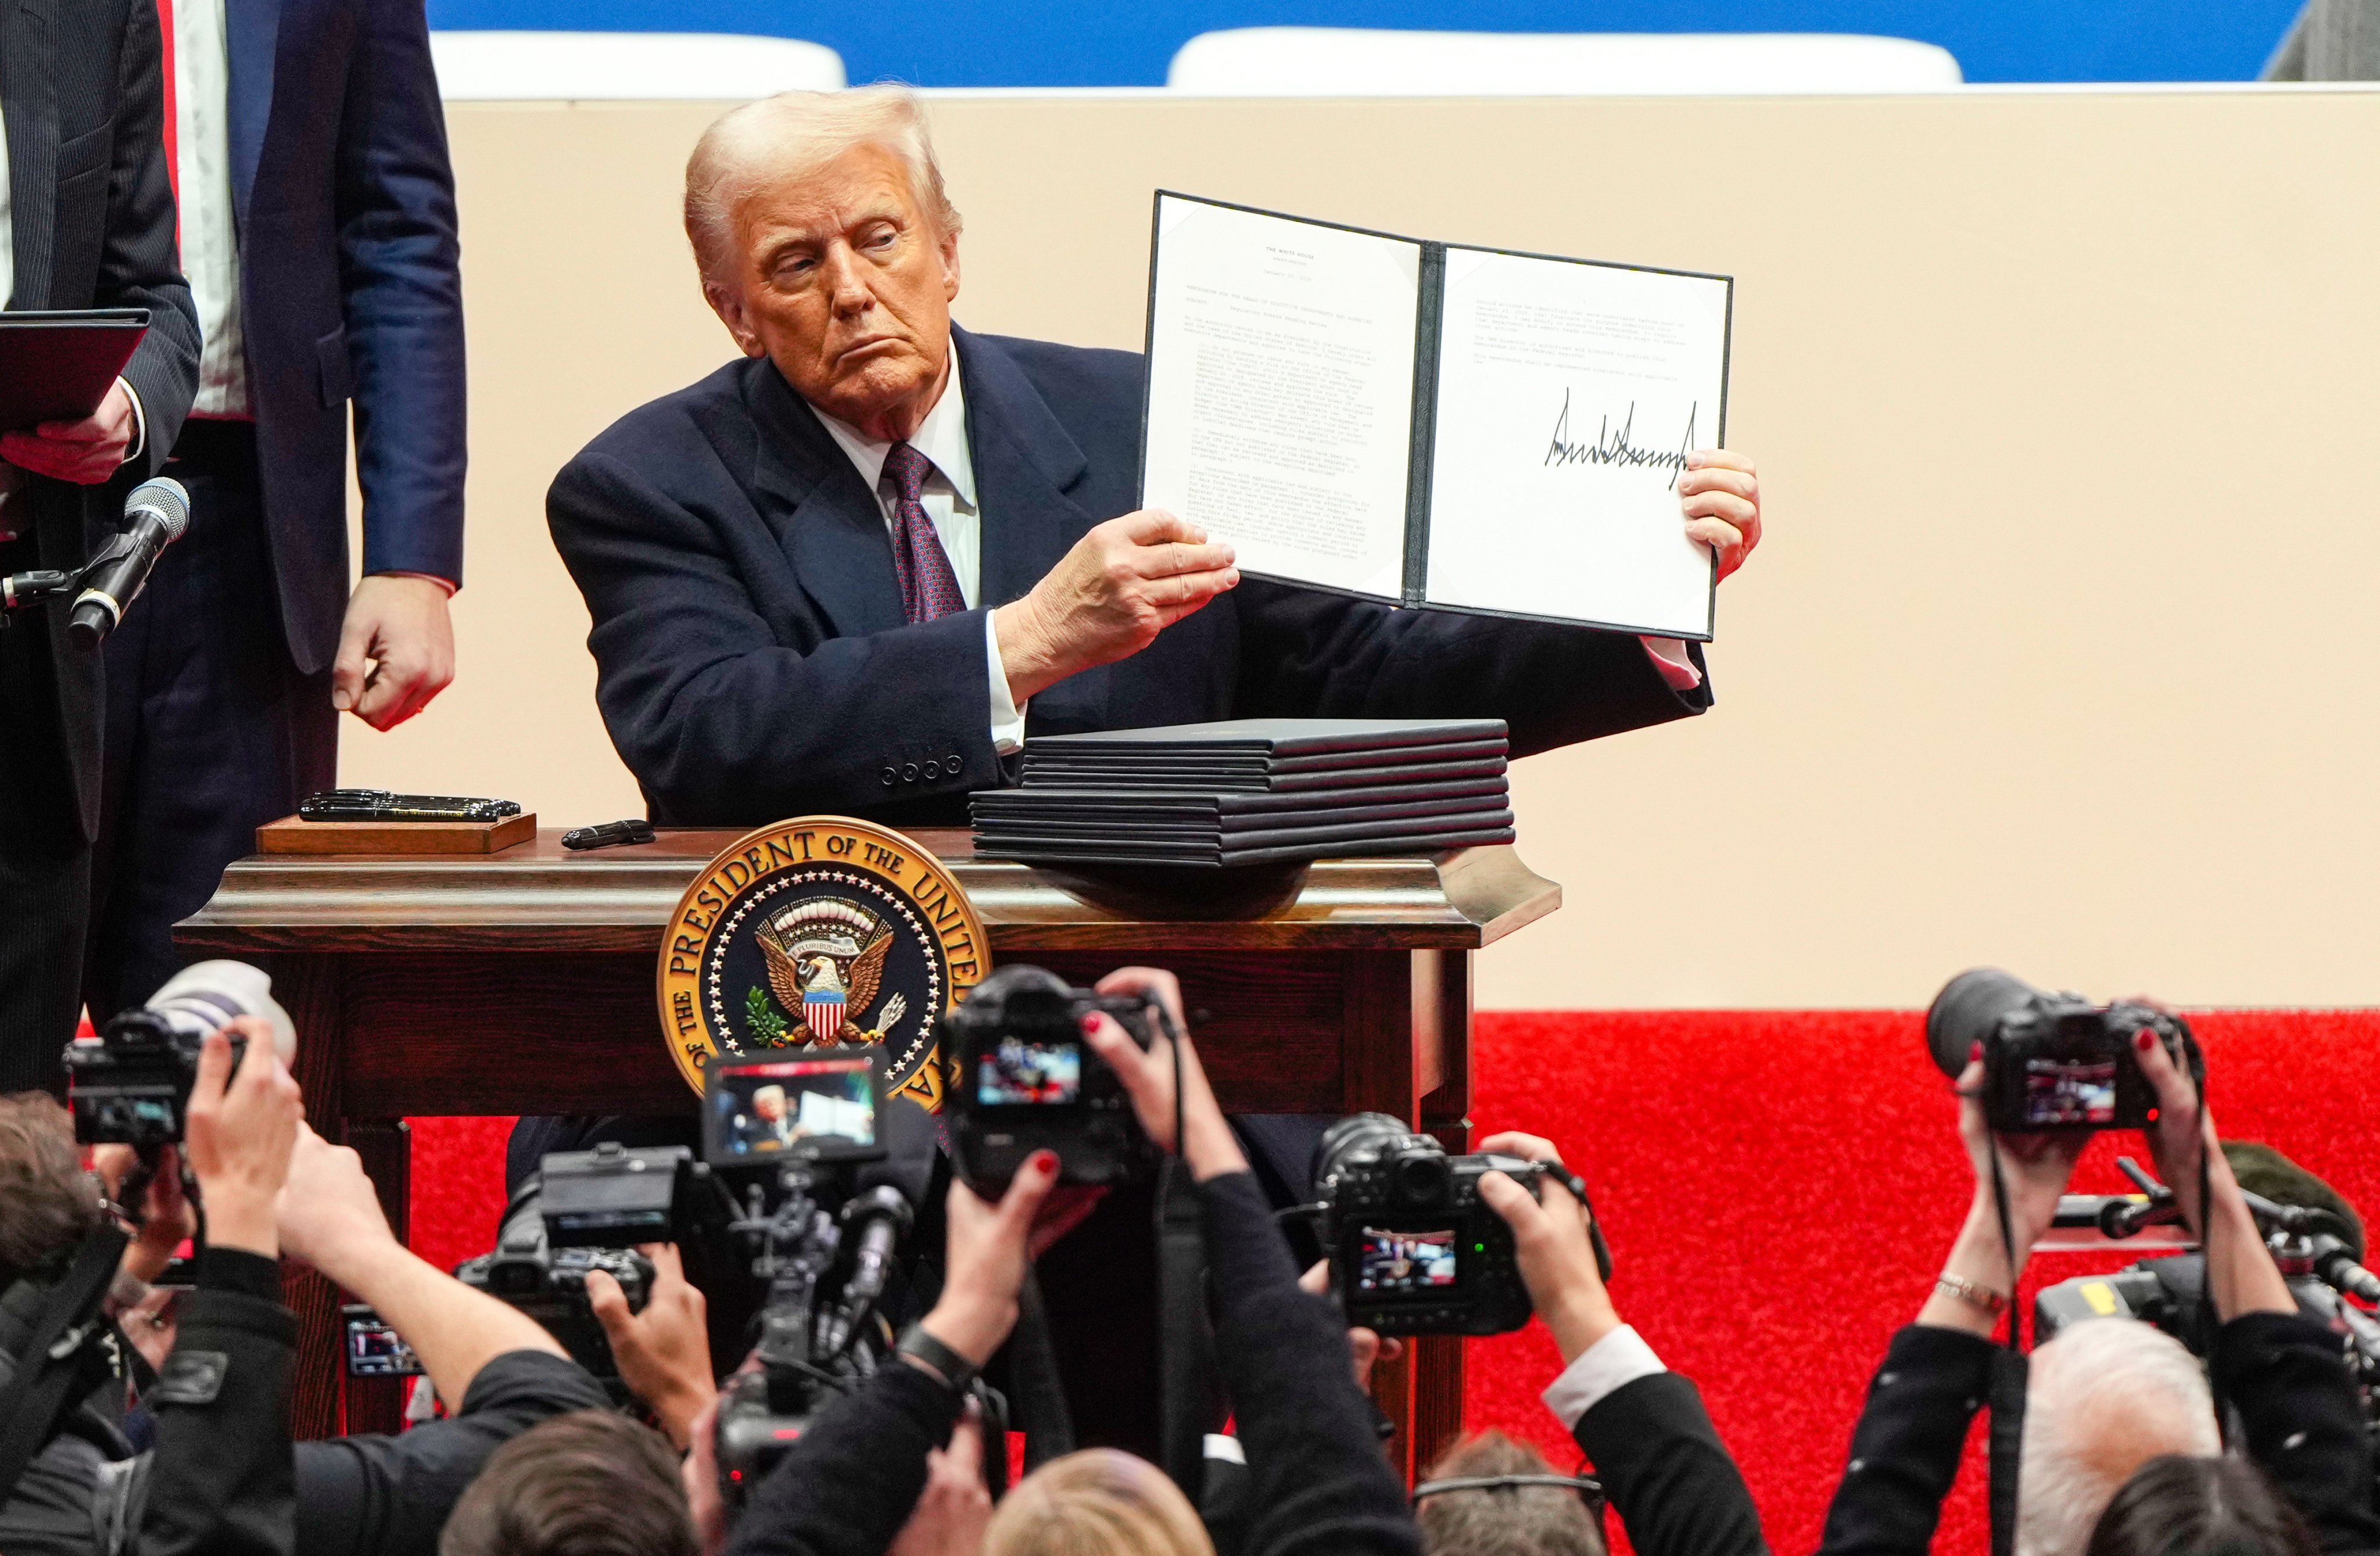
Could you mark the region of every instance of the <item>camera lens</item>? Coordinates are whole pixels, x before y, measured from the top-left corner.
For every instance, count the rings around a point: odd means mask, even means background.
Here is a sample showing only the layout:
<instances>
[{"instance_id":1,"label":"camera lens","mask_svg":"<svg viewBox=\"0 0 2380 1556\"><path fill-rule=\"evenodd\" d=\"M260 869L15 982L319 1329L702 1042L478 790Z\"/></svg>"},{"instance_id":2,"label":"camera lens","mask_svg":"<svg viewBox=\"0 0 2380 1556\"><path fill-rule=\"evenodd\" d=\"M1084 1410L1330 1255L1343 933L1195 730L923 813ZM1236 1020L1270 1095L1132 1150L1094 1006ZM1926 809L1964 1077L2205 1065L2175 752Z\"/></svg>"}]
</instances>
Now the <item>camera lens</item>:
<instances>
[{"instance_id":1,"label":"camera lens","mask_svg":"<svg viewBox=\"0 0 2380 1556\"><path fill-rule=\"evenodd\" d=\"M2039 991L2008 973L1993 968L1973 968L1950 980L1937 996L1927 1013L1925 1034L1931 1056L1944 1074L1954 1078L1964 1070L1972 1045L1987 1039L2002 1019L2040 999Z\"/></svg>"}]
</instances>

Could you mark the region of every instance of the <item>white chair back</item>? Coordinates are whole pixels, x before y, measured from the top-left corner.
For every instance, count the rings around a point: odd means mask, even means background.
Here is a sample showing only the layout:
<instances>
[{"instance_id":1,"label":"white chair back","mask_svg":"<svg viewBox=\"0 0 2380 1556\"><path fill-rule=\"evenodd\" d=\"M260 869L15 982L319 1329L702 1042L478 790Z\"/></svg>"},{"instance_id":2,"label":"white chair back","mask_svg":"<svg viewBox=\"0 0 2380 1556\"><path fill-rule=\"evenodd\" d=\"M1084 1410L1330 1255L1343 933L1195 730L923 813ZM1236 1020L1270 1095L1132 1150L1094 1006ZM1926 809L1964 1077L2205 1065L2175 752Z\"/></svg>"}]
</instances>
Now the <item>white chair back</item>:
<instances>
[{"instance_id":1,"label":"white chair back","mask_svg":"<svg viewBox=\"0 0 2380 1556\"><path fill-rule=\"evenodd\" d=\"M1167 79L1171 90L1210 96L1498 96L1827 94L1924 92L1959 86L1963 79L1954 55L1933 44L1879 36L1785 33L1483 33L1313 28L1254 28L1209 32L1195 37L1173 56Z\"/></svg>"},{"instance_id":2,"label":"white chair back","mask_svg":"<svg viewBox=\"0 0 2380 1556\"><path fill-rule=\"evenodd\" d=\"M794 89L834 91L846 85L844 64L836 51L812 43L771 37L727 34L480 30L443 30L431 33L431 53L443 97L448 101L649 100L747 101Z\"/></svg>"}]
</instances>

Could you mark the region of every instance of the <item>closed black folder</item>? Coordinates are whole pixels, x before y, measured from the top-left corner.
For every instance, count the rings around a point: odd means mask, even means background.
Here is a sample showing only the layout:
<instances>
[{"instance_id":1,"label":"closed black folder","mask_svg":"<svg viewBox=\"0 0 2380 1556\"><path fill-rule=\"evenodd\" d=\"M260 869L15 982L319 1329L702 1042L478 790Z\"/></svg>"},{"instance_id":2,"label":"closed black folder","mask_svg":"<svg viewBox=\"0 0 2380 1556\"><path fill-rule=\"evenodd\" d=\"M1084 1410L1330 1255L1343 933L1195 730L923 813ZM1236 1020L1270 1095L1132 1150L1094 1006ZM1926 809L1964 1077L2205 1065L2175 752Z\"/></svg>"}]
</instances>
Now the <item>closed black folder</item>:
<instances>
[{"instance_id":1,"label":"closed black folder","mask_svg":"<svg viewBox=\"0 0 2380 1556\"><path fill-rule=\"evenodd\" d=\"M1395 855L1423 855L1460 848L1512 843L1516 836L1512 827L1425 834L1353 844L1319 843L1242 849L1195 849L1156 857L1094 845L1080 847L1045 842L978 841L977 852L983 857L1039 864L1080 864L1203 869L1234 868L1303 862L1319 858Z\"/></svg>"},{"instance_id":2,"label":"closed black folder","mask_svg":"<svg viewBox=\"0 0 2380 1556\"><path fill-rule=\"evenodd\" d=\"M1270 759L1386 750L1493 740L1500 747L1509 735L1502 720L1340 719L1249 719L1031 738L1025 745L1027 760L1039 754L1061 755L1250 753Z\"/></svg>"},{"instance_id":3,"label":"closed black folder","mask_svg":"<svg viewBox=\"0 0 2380 1556\"><path fill-rule=\"evenodd\" d=\"M82 420L96 410L149 328L150 311L135 309L56 311L0 311L0 432L27 431L43 422Z\"/></svg>"},{"instance_id":4,"label":"closed black folder","mask_svg":"<svg viewBox=\"0 0 2380 1556\"><path fill-rule=\"evenodd\" d=\"M1500 755L1459 760L1282 772L1249 772L1182 773L1155 768L1143 772L1114 770L1026 768L1022 774L1023 790L1097 788L1172 790L1189 788L1280 794L1367 787L1407 782L1418 784L1498 777L1507 772L1507 759Z\"/></svg>"},{"instance_id":5,"label":"closed black folder","mask_svg":"<svg viewBox=\"0 0 2380 1556\"><path fill-rule=\"evenodd\" d=\"M1512 826L1514 817L1509 808L1498 807L1430 814L1387 817L1284 827L1213 828L1186 823L1120 825L1111 820L1058 818L978 829L978 845L987 839L1006 842L1061 841L1070 838L1106 840L1124 853L1188 843L1232 850L1390 838L1440 832Z\"/></svg>"},{"instance_id":6,"label":"closed black folder","mask_svg":"<svg viewBox=\"0 0 2380 1556\"><path fill-rule=\"evenodd\" d=\"M1489 799L1500 806L1509 791L1508 779L1500 775L1424 784L1362 786L1277 793L1189 788L1135 789L1098 786L983 791L970 797L975 817L988 821L1060 812L1067 813L1199 817L1258 817L1370 807L1400 808L1436 802Z\"/></svg>"}]
</instances>

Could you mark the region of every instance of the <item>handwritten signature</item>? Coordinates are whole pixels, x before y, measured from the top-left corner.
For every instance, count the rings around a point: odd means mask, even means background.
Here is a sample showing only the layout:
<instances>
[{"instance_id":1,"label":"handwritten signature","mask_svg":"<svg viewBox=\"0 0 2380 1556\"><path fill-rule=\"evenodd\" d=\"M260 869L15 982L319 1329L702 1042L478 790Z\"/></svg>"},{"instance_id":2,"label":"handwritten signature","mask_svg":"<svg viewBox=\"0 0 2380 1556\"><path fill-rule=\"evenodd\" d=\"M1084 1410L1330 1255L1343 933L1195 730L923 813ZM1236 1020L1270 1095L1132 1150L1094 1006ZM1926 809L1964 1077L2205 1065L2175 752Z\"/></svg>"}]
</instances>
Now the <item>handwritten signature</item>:
<instances>
[{"instance_id":1,"label":"handwritten signature","mask_svg":"<svg viewBox=\"0 0 2380 1556\"><path fill-rule=\"evenodd\" d=\"M1674 490L1679 474L1684 469L1688 453L1695 447L1695 423L1699 402L1691 407L1682 439L1675 453L1635 445L1632 439L1634 405L1633 401L1620 429L1610 429L1608 412L1603 418L1594 443L1573 443L1567 437L1571 394L1567 388L1545 462L1546 466L1602 465L1670 470L1669 488Z\"/></svg>"}]
</instances>

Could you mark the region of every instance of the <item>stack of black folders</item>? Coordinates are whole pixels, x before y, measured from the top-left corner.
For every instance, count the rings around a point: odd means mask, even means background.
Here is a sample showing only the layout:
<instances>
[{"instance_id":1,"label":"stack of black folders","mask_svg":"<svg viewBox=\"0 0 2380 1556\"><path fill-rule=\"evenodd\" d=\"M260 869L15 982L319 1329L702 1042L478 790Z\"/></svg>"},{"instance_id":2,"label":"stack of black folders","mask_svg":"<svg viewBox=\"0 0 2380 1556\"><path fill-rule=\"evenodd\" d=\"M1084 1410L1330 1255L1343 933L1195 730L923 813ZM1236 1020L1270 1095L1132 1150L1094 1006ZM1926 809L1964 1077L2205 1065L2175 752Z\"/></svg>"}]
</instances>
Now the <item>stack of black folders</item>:
<instances>
[{"instance_id":1,"label":"stack of black folders","mask_svg":"<svg viewBox=\"0 0 2380 1556\"><path fill-rule=\"evenodd\" d=\"M1038 737L1025 743L1020 787L978 793L970 797L978 855L1034 863L1165 865L1213 869L1366 855L1420 854L1514 839L1507 778L1507 727L1499 720L1266 719Z\"/></svg>"}]
</instances>

